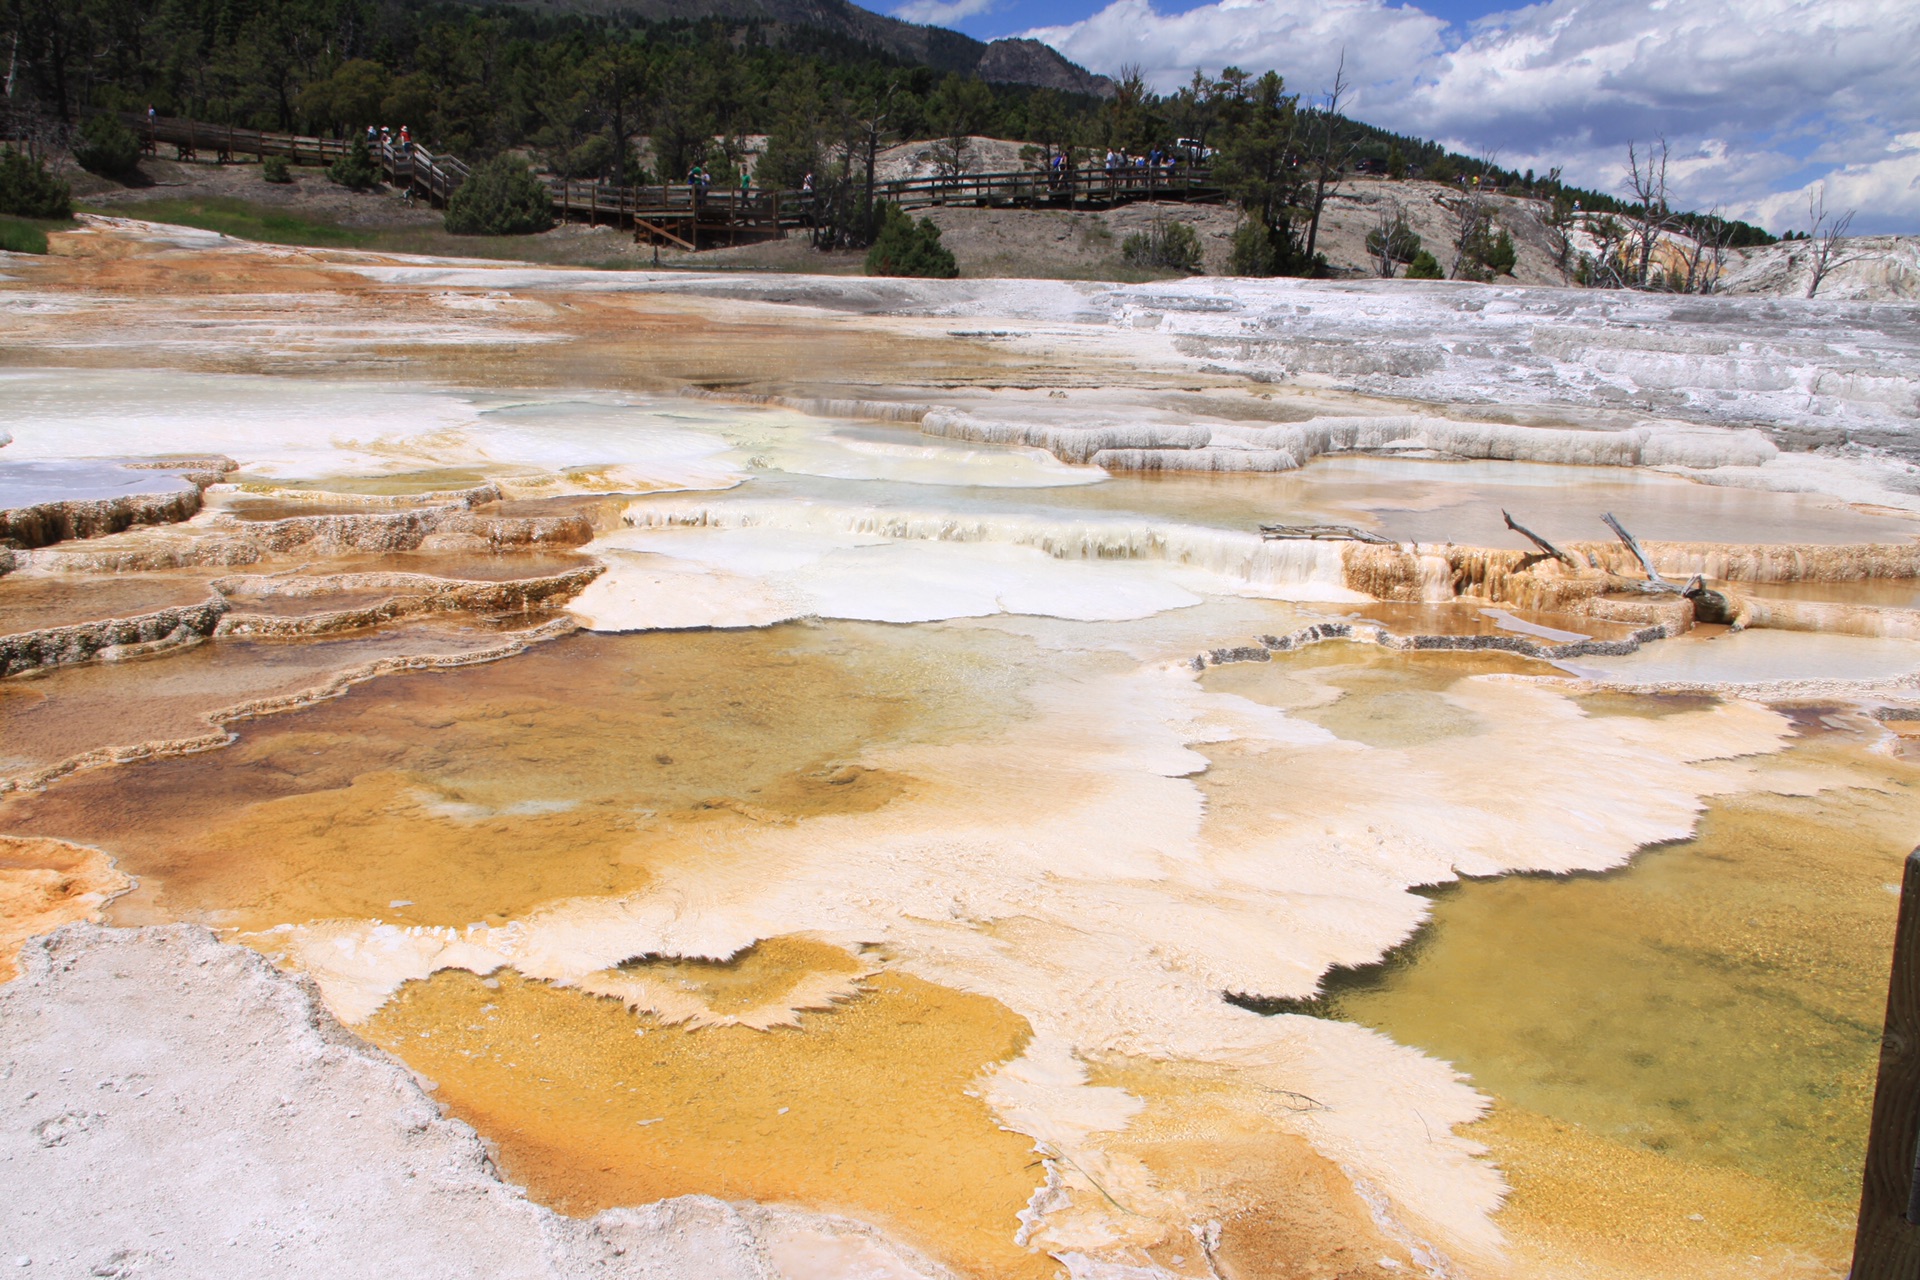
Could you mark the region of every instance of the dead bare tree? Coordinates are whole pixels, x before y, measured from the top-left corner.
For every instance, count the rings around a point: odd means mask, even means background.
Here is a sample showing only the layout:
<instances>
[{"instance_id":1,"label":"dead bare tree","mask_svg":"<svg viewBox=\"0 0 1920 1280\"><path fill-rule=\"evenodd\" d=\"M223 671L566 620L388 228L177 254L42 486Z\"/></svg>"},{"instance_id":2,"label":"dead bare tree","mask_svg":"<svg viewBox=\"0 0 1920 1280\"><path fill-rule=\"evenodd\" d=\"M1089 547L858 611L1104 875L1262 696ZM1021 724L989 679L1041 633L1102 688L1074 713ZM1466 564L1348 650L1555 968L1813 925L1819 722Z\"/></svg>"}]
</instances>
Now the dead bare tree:
<instances>
[{"instance_id":1,"label":"dead bare tree","mask_svg":"<svg viewBox=\"0 0 1920 1280\"><path fill-rule=\"evenodd\" d=\"M874 204L875 174L880 141L890 126L894 109L893 99L900 86L898 77L891 79L883 92L876 95L869 110L857 117L860 145L864 153L864 192L861 213L861 231L862 243L871 238L876 220ZM851 161L852 147L848 154Z\"/></svg>"},{"instance_id":2,"label":"dead bare tree","mask_svg":"<svg viewBox=\"0 0 1920 1280\"><path fill-rule=\"evenodd\" d=\"M1321 134L1315 160L1315 181L1304 257L1310 269L1314 263L1318 231L1326 199L1337 191L1344 176L1346 154L1336 155L1340 104L1351 86L1344 78L1344 46L1341 51L1332 88L1327 92L1327 103L1319 118Z\"/></svg>"},{"instance_id":3,"label":"dead bare tree","mask_svg":"<svg viewBox=\"0 0 1920 1280\"><path fill-rule=\"evenodd\" d=\"M1556 166L1547 175L1546 184L1555 191L1548 211L1543 219L1550 249L1555 265L1565 279L1573 275L1574 247L1571 233L1575 223L1575 203L1559 187L1562 169Z\"/></svg>"},{"instance_id":4,"label":"dead bare tree","mask_svg":"<svg viewBox=\"0 0 1920 1280\"><path fill-rule=\"evenodd\" d=\"M1805 296L1811 300L1826 276L1853 257L1841 254L1841 244L1848 232L1857 211L1851 209L1838 216L1829 216L1825 206L1825 186L1823 182L1816 196L1809 196L1809 241L1812 246L1809 282Z\"/></svg>"},{"instance_id":5,"label":"dead bare tree","mask_svg":"<svg viewBox=\"0 0 1920 1280\"><path fill-rule=\"evenodd\" d=\"M1643 157L1636 144L1629 144L1629 163L1626 184L1634 206L1630 219L1632 233L1627 281L1629 288L1650 288L1656 250L1671 230L1672 216L1668 201L1667 178L1669 146L1663 137L1648 146Z\"/></svg>"},{"instance_id":6,"label":"dead bare tree","mask_svg":"<svg viewBox=\"0 0 1920 1280\"><path fill-rule=\"evenodd\" d=\"M1694 218L1684 229L1685 234L1674 238L1672 244L1680 270L1669 278L1669 284L1679 292L1709 294L1715 293L1725 269L1725 261L1733 235L1733 227L1717 206L1706 215Z\"/></svg>"},{"instance_id":7,"label":"dead bare tree","mask_svg":"<svg viewBox=\"0 0 1920 1280\"><path fill-rule=\"evenodd\" d=\"M1596 217L1589 215L1582 220L1581 226L1595 245L1592 255L1582 254L1575 278L1588 287L1618 289L1629 287L1627 267L1631 232L1626 224L1612 214L1604 214Z\"/></svg>"},{"instance_id":8,"label":"dead bare tree","mask_svg":"<svg viewBox=\"0 0 1920 1280\"><path fill-rule=\"evenodd\" d=\"M1374 221L1366 236L1366 248L1379 275L1383 278L1393 278L1398 264L1410 262L1420 249L1420 237L1413 231L1404 206L1397 198L1389 196L1377 201Z\"/></svg>"},{"instance_id":9,"label":"dead bare tree","mask_svg":"<svg viewBox=\"0 0 1920 1280\"><path fill-rule=\"evenodd\" d=\"M1490 219L1486 204L1489 185L1487 179L1495 166L1496 154L1489 153L1479 158L1479 172L1473 175L1465 197L1454 210L1458 223L1454 244L1454 258L1447 274L1449 279L1485 279L1478 273L1485 265L1478 260L1485 245L1490 228Z\"/></svg>"}]
</instances>

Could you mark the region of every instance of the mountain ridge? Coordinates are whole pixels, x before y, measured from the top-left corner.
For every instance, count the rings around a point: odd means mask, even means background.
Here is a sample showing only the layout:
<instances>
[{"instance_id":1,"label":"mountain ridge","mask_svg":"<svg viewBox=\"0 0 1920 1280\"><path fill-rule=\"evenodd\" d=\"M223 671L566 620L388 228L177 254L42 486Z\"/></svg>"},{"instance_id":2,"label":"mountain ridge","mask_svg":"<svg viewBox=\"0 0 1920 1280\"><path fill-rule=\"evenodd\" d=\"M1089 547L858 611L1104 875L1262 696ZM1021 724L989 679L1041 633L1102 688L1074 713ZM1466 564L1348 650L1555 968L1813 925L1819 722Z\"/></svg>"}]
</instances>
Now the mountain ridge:
<instances>
[{"instance_id":1,"label":"mountain ridge","mask_svg":"<svg viewBox=\"0 0 1920 1280\"><path fill-rule=\"evenodd\" d=\"M944 72L974 75L989 82L1047 88L1066 93L1111 97L1115 85L1109 77L1088 71L1038 40L1014 37L985 42L947 28L913 23L858 6L847 0L505 0L507 6L550 14L570 12L629 17L651 22L712 20L763 23L779 28L812 28L873 46L899 58Z\"/></svg>"}]
</instances>

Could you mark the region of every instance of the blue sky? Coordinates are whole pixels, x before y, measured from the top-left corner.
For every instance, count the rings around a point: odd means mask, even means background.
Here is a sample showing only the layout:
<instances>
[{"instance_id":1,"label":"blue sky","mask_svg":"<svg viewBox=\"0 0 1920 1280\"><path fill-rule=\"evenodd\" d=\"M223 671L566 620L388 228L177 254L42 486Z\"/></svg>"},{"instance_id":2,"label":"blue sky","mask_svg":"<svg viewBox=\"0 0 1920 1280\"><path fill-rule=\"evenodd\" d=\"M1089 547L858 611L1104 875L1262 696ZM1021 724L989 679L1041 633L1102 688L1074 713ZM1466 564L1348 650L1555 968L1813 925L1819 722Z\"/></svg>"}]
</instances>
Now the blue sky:
<instances>
[{"instance_id":1,"label":"blue sky","mask_svg":"<svg viewBox=\"0 0 1920 1280\"><path fill-rule=\"evenodd\" d=\"M1548 0L1520 6L1473 0L1429 0L1419 5L1373 0L901 0L874 6L985 38L1030 34L1097 72L1139 63L1163 91L1184 82L1195 68L1278 69L1292 89L1312 95L1328 85L1343 50L1353 91L1351 115L1377 125L1437 140L1515 169L1563 167L1569 178L1601 190L1619 188L1628 145L1667 139L1673 189L1679 202L1760 222L1776 232L1805 226L1808 201L1825 195L1827 208L1857 209L1856 231L1920 232L1920 0Z\"/></svg>"}]
</instances>

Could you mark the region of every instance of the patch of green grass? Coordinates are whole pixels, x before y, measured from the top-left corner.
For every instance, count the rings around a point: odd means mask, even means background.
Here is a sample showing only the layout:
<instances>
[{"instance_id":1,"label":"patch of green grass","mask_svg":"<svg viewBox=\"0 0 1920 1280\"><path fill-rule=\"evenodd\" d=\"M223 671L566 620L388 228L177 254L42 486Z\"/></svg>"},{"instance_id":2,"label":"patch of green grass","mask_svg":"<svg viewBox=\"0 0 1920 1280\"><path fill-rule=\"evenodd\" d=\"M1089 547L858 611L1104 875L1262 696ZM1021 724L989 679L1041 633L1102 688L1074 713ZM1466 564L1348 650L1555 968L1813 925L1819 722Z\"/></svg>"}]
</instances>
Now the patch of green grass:
<instances>
[{"instance_id":1,"label":"patch of green grass","mask_svg":"<svg viewBox=\"0 0 1920 1280\"><path fill-rule=\"evenodd\" d=\"M351 228L294 212L233 197L166 198L86 206L87 212L193 227L257 242L325 248L349 248L401 253L595 265L604 257L605 248L537 235L455 237L434 226L404 226L384 228Z\"/></svg>"},{"instance_id":2,"label":"patch of green grass","mask_svg":"<svg viewBox=\"0 0 1920 1280\"><path fill-rule=\"evenodd\" d=\"M206 197L185 199L160 199L86 208L89 212L192 227L253 241L300 246L358 248L371 246L377 238L373 233L348 228L232 197Z\"/></svg>"},{"instance_id":3,"label":"patch of green grass","mask_svg":"<svg viewBox=\"0 0 1920 1280\"><path fill-rule=\"evenodd\" d=\"M8 217L0 217L0 251L20 253L43 254L49 252L45 227L61 225L54 223L44 223Z\"/></svg>"}]
</instances>

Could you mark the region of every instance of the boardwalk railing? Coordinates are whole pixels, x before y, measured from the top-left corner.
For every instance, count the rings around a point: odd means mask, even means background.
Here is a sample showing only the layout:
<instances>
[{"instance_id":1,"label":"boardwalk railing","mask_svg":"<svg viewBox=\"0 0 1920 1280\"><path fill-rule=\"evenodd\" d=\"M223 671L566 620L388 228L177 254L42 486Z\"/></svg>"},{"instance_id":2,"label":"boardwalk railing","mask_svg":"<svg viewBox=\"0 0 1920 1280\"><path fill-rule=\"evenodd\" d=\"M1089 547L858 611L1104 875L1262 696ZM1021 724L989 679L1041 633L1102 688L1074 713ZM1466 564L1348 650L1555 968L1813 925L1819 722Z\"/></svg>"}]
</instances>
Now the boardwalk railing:
<instances>
[{"instance_id":1,"label":"boardwalk railing","mask_svg":"<svg viewBox=\"0 0 1920 1280\"><path fill-rule=\"evenodd\" d=\"M557 217L633 228L636 237L696 249L779 235L814 224L816 207L812 193L792 190L715 189L687 184L621 185L543 177ZM1207 170L1193 167L1160 166L941 176L876 182L874 197L909 210L943 206L1098 209L1142 201L1212 202L1224 195ZM329 164L351 152L352 140L269 132L179 118L128 114L122 118L138 132L149 155L162 145L172 146L181 159L197 159L205 151L224 162L239 156L280 156L296 163ZM469 167L459 158L388 138L368 147L372 159L392 184L443 206L469 175Z\"/></svg>"},{"instance_id":2,"label":"boardwalk railing","mask_svg":"<svg viewBox=\"0 0 1920 1280\"><path fill-rule=\"evenodd\" d=\"M876 198L910 209L947 205L1018 207L1078 206L1105 207L1148 200L1167 200L1198 203L1218 201L1224 196L1207 169L1184 166L1147 166L1114 169L1070 169L991 174L943 176L876 183Z\"/></svg>"}]
</instances>

